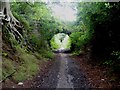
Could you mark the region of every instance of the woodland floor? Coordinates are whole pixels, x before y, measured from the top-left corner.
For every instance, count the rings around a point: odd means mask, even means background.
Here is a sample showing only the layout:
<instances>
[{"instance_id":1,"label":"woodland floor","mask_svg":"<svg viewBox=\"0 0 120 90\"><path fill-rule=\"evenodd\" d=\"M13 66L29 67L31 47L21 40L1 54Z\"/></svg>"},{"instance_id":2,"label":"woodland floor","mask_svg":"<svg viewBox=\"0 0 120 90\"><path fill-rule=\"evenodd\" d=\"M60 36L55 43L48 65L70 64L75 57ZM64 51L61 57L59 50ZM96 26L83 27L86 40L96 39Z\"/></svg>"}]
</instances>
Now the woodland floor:
<instances>
[{"instance_id":1,"label":"woodland floor","mask_svg":"<svg viewBox=\"0 0 120 90\"><path fill-rule=\"evenodd\" d=\"M107 69L103 69L103 68L97 66L93 66L89 63L86 55L80 55L79 57L77 56L73 56L70 54L56 54L55 58L57 59L54 61L45 62L40 65L40 70L39 74L32 79L33 80L28 80L24 82L23 81L23 85L18 85L18 84L11 81L12 80L7 80L3 85L4 88L87 88L85 89L92 88L108 88L108 89L112 88L117 84L110 82L111 78L106 75Z\"/></svg>"}]
</instances>

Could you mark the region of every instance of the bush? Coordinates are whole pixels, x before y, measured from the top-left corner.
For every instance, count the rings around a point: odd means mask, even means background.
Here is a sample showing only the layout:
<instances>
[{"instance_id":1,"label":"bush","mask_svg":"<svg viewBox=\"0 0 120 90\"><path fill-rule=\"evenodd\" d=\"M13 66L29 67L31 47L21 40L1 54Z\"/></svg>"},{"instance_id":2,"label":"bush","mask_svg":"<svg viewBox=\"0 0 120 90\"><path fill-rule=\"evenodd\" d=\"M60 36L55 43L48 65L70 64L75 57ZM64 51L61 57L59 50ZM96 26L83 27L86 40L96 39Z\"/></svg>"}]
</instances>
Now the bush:
<instances>
[{"instance_id":1,"label":"bush","mask_svg":"<svg viewBox=\"0 0 120 90\"><path fill-rule=\"evenodd\" d=\"M81 32L73 32L70 36L72 45L73 45L75 50L80 50L80 48L85 44L82 42L86 42L84 40L84 34L83 36Z\"/></svg>"}]
</instances>

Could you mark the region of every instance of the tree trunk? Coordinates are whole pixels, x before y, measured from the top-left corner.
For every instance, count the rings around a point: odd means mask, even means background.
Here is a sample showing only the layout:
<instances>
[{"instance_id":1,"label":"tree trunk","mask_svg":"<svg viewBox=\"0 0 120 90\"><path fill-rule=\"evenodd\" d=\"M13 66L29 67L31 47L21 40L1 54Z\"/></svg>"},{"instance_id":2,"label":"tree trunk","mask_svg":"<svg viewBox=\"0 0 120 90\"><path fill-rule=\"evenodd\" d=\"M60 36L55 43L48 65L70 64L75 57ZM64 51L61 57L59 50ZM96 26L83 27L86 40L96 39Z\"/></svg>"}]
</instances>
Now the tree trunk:
<instances>
[{"instance_id":1,"label":"tree trunk","mask_svg":"<svg viewBox=\"0 0 120 90\"><path fill-rule=\"evenodd\" d=\"M17 41L19 41L23 40L23 36L22 35L17 29L19 28L21 31L23 27L20 23L13 15L10 9L10 4L9 0L5 0L5 2L1 2L0 0L0 19L2 19L2 22L0 22L1 26L2 24L3 26L7 24L9 26L11 34L12 32L15 37L16 37Z\"/></svg>"}]
</instances>

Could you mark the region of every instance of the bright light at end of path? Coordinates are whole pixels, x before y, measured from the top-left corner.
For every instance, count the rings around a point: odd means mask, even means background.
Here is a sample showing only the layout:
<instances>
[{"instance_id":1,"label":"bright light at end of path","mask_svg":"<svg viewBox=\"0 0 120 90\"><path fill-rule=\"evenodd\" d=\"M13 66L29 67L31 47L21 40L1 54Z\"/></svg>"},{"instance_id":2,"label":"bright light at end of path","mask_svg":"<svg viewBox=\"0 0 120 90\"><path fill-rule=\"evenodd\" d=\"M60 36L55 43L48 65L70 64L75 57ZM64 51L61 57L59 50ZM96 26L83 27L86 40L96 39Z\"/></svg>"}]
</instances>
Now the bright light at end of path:
<instances>
[{"instance_id":1,"label":"bright light at end of path","mask_svg":"<svg viewBox=\"0 0 120 90\"><path fill-rule=\"evenodd\" d=\"M66 5L66 6L61 5L63 6L58 5L54 5L52 8L53 12L53 16L54 16L61 20L66 21L75 21L76 19L76 11L71 8L71 7Z\"/></svg>"}]
</instances>

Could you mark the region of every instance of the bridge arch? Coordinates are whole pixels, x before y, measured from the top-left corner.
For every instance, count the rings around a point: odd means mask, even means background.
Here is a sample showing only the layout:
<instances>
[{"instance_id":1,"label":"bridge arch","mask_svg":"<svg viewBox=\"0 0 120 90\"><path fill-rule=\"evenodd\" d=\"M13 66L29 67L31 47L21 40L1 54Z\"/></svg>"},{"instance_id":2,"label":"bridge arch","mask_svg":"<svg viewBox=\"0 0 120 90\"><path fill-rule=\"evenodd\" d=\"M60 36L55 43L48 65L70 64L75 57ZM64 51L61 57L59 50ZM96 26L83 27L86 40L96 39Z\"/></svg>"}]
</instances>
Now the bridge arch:
<instances>
[{"instance_id":1,"label":"bridge arch","mask_svg":"<svg viewBox=\"0 0 120 90\"><path fill-rule=\"evenodd\" d=\"M61 52L66 51L70 51L71 45L71 40L68 34L64 33L57 33L57 35L56 33L50 41L51 49L54 51L58 51L60 52L63 51Z\"/></svg>"}]
</instances>

